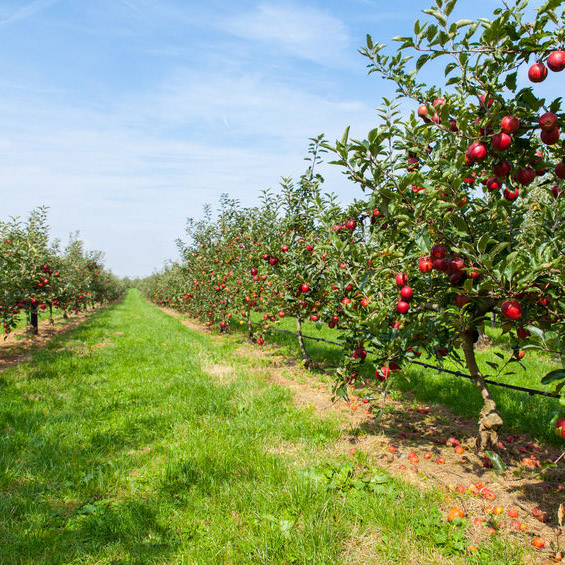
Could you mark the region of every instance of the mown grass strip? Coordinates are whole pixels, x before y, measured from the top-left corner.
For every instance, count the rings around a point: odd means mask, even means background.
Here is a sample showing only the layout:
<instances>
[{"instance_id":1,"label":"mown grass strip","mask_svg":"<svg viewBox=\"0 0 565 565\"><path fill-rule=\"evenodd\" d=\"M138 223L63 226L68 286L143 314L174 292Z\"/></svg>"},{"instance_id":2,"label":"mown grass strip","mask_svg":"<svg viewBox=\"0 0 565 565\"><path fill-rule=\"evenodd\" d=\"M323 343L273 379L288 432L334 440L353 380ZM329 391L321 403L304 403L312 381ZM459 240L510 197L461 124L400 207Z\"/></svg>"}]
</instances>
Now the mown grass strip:
<instances>
[{"instance_id":1,"label":"mown grass strip","mask_svg":"<svg viewBox=\"0 0 565 565\"><path fill-rule=\"evenodd\" d=\"M501 541L494 541L472 557L465 554L468 543L464 528L447 524L438 509L443 499L438 491L425 493L401 483L375 468L367 457L333 452L340 433L337 423L294 406L289 391L264 379L265 367L239 356L237 339L217 340L184 327L180 322L148 305L136 291L130 291L122 303L95 315L78 328L52 341L47 348L34 353L32 362L2 373L0 417L0 562L7 563L389 563L413 561L425 563L469 563L474 562L521 563L523 550Z\"/></svg>"}]
</instances>

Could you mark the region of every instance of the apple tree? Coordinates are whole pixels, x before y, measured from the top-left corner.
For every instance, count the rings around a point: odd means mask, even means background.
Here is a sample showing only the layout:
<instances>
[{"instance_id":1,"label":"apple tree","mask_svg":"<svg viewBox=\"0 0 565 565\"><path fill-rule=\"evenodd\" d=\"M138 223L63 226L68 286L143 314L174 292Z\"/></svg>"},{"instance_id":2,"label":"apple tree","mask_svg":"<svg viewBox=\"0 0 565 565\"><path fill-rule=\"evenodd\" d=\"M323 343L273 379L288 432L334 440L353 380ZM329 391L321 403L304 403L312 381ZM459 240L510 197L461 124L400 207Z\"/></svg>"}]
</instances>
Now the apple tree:
<instances>
[{"instance_id":1,"label":"apple tree","mask_svg":"<svg viewBox=\"0 0 565 565\"><path fill-rule=\"evenodd\" d=\"M375 221L368 224L370 246L365 257L350 264L357 280L364 280L363 292L372 298L365 308L354 311L351 325L379 355L384 367L399 367L406 359L424 351L440 360L448 355L462 363L471 374L483 398L478 443L481 449L497 445L497 431L503 423L475 357L475 345L486 317L495 314L517 348L536 343L531 333L550 331L562 349L565 312L563 224L565 201L561 191L565 175L564 150L560 130L565 118L560 98L548 99L540 94L538 82L554 82L556 91L563 91L564 81L559 72L565 69L563 14L560 1L548 1L526 21L526 2L495 9L492 19L450 21L457 2L437 0L424 21L415 21L413 34L394 39L401 45L392 53L369 37L362 52L368 59L369 71L395 83L397 100L385 99L380 114L380 124L369 132L366 140L350 140L347 133L332 148L346 175L366 193L366 208ZM429 68L435 79L431 86L419 78ZM554 375L556 382L565 376L562 371ZM388 378L390 371L381 371L381 377Z\"/></svg>"}]
</instances>

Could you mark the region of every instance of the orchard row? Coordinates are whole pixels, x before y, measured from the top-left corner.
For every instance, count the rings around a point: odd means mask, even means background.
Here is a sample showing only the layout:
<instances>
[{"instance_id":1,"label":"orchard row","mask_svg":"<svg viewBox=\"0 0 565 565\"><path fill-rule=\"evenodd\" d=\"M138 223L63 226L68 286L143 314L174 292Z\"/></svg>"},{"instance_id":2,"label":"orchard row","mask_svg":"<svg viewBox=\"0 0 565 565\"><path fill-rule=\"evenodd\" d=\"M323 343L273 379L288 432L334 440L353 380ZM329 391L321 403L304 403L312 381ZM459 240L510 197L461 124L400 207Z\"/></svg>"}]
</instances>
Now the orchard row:
<instances>
[{"instance_id":1,"label":"orchard row","mask_svg":"<svg viewBox=\"0 0 565 565\"><path fill-rule=\"evenodd\" d=\"M45 208L33 210L26 222L16 219L0 222L0 321L5 333L9 333L24 315L35 334L38 330L38 317L44 312L52 316L54 311L60 311L65 315L70 311L76 312L98 304L114 300L123 293L122 283L102 266L101 252L89 252L84 249L83 241L72 239L67 247L62 250L59 243L50 244Z\"/></svg>"},{"instance_id":2,"label":"orchard row","mask_svg":"<svg viewBox=\"0 0 565 565\"><path fill-rule=\"evenodd\" d=\"M565 350L565 195L563 188L565 149L559 132L565 122L561 99L542 98L539 83L554 81L550 91L562 92L565 87L564 16L560 2L547 2L536 12L534 20L525 24L524 5L496 9L492 19L449 21L456 2L437 0L424 23L416 20L413 35L395 38L402 46L391 53L368 37L363 53L367 57L370 71L396 83L397 100L384 99L377 126L362 140L350 140L348 131L332 145L321 137L311 140L308 171L296 182L284 178L279 193L264 192L259 206L246 209L224 195L217 216L207 209L203 220L188 222L189 243L180 245L182 261L145 281L145 288L155 302L172 306L210 325L225 329L236 320L247 320L252 337L251 312L260 312L265 324L253 338L261 344L270 325L288 315L297 319L299 339L306 363L308 359L300 334L302 320L308 319L335 329L346 350L335 391L345 397L370 349L378 358L374 379L384 382L408 360L424 355L440 361L447 356L459 360L473 377L484 400L478 441L481 447L495 446L502 421L475 358L475 348L486 318L495 315L514 346L517 355L501 362L500 370L510 370L521 349L542 348L563 365ZM326 153L358 190L358 198L346 207L324 191L318 165ZM444 62L444 86L419 83L420 70L433 61ZM559 392L565 383L564 367L542 377Z\"/></svg>"}]
</instances>

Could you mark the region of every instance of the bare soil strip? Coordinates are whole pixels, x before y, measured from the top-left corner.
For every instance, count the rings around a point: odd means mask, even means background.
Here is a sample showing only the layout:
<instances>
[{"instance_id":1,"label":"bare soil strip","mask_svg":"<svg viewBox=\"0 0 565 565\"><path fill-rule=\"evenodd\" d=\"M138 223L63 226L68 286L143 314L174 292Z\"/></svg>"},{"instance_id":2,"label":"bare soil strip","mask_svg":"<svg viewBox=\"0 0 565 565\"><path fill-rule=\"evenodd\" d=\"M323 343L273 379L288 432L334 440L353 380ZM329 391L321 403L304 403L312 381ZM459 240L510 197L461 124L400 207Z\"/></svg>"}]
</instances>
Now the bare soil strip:
<instances>
[{"instance_id":1,"label":"bare soil strip","mask_svg":"<svg viewBox=\"0 0 565 565\"><path fill-rule=\"evenodd\" d=\"M13 331L0 340L0 372L9 368L30 360L32 350L44 347L55 337L77 327L86 320L94 313L106 307L105 306L84 312L79 312L66 319L61 316L55 319L53 325L48 319L39 321L39 335L33 335L29 334L26 328L24 328Z\"/></svg>"}]
</instances>

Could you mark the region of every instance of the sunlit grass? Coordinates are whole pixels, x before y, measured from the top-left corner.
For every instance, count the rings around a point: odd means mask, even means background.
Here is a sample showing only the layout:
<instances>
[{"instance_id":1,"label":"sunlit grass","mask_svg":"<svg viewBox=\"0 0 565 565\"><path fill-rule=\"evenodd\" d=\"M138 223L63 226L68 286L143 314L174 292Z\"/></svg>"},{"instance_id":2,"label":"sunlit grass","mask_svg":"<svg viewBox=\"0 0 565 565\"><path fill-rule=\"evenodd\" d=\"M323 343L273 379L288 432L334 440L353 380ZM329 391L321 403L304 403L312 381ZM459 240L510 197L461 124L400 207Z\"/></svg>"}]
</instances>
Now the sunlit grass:
<instances>
[{"instance_id":1,"label":"sunlit grass","mask_svg":"<svg viewBox=\"0 0 565 565\"><path fill-rule=\"evenodd\" d=\"M265 363L239 354L238 336L219 340L184 327L179 321L149 306L136 291L130 291L122 303L102 312L34 354L31 362L1 374L2 402L0 409L0 562L5 563L361 563L421 562L472 563L484 558L493 563L520 563L523 549L501 541L492 541L473 559L465 554L468 543L464 527L447 524L439 510L444 500L438 491L423 492L399 482L374 467L369 457L334 451L340 432L335 421L294 406L289 390L267 381ZM354 482L361 476L379 478L376 488Z\"/></svg>"}]
</instances>

